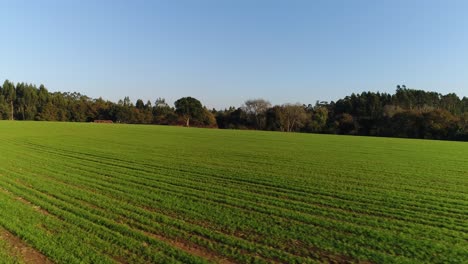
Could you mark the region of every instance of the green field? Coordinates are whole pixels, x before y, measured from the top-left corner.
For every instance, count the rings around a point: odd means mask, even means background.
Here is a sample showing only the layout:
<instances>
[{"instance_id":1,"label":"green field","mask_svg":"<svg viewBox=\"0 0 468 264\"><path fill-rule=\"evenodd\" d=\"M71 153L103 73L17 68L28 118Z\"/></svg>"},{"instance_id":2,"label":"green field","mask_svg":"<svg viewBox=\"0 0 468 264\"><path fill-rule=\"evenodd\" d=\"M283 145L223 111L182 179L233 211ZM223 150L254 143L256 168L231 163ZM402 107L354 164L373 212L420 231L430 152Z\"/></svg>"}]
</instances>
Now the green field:
<instances>
[{"instance_id":1,"label":"green field","mask_svg":"<svg viewBox=\"0 0 468 264\"><path fill-rule=\"evenodd\" d=\"M272 263L358 262L369 263L461 263L468 261L468 143L324 135L132 125L113 125L84 123L0 122L0 231L10 233L53 263ZM13 263L26 260L0 237L0 262Z\"/></svg>"}]
</instances>

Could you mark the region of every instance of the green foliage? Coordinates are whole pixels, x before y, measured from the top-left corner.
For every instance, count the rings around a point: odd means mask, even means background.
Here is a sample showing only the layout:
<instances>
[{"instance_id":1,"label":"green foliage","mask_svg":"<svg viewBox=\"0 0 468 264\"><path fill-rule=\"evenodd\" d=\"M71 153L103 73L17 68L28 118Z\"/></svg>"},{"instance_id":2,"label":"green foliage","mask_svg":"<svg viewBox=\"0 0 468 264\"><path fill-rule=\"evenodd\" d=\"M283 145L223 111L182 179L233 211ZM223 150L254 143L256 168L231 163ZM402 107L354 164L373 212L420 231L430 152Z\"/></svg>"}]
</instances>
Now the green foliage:
<instances>
[{"instance_id":1,"label":"green foliage","mask_svg":"<svg viewBox=\"0 0 468 264\"><path fill-rule=\"evenodd\" d=\"M463 142L451 142L323 135L200 129L184 129L176 127L1 121L0 126L0 154L0 194L0 226L15 234L57 263L197 263L230 261L242 263L308 263L368 261L374 263L463 263L467 258L466 244L468 229L466 219L468 204L467 190L468 150Z\"/></svg>"},{"instance_id":2,"label":"green foliage","mask_svg":"<svg viewBox=\"0 0 468 264\"><path fill-rule=\"evenodd\" d=\"M308 128L311 132L319 132L317 133L323 132L326 128L328 118L328 114L329 112L327 108L328 107L320 106L316 106L312 111L312 118Z\"/></svg>"},{"instance_id":3,"label":"green foliage","mask_svg":"<svg viewBox=\"0 0 468 264\"><path fill-rule=\"evenodd\" d=\"M16 98L16 92L14 84L10 82L7 80L6 79L2 87L2 92L4 99L6 103L9 107L9 119L12 120L13 120L14 110L14 101Z\"/></svg>"},{"instance_id":4,"label":"green foliage","mask_svg":"<svg viewBox=\"0 0 468 264\"><path fill-rule=\"evenodd\" d=\"M197 99L190 97L183 97L178 100L174 103L175 107L175 112L181 116L182 116L184 120L187 127L190 126L190 120L200 120L202 117L204 113L203 107L201 103Z\"/></svg>"},{"instance_id":5,"label":"green foliage","mask_svg":"<svg viewBox=\"0 0 468 264\"><path fill-rule=\"evenodd\" d=\"M0 120L12 119L22 120L89 122L96 120L109 120L119 123L142 124L179 125L202 127L237 129L250 129L295 132L303 132L360 135L433 139L468 140L465 115L468 111L468 97L461 98L452 93L446 95L398 86L394 94L367 92L352 94L335 102L318 102L314 105L286 104L273 106L264 99L247 100L242 107L208 111L197 98L183 97L175 102L175 108L167 104L163 98L158 98L153 106L149 100L146 104L138 98L134 105L128 96L116 103L100 99L92 99L79 93L59 92L50 93L42 84L38 88L32 84L22 83L14 84L6 79L0 90Z\"/></svg>"}]
</instances>

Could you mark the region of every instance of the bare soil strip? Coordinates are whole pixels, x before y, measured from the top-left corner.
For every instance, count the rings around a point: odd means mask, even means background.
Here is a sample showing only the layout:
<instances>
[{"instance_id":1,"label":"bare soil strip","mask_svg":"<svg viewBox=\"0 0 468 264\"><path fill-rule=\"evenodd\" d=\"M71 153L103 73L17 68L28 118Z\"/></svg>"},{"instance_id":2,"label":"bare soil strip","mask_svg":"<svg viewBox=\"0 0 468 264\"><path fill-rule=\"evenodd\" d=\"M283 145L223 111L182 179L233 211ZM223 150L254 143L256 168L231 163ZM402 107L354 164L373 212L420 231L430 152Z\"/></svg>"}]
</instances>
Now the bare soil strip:
<instances>
[{"instance_id":1,"label":"bare soil strip","mask_svg":"<svg viewBox=\"0 0 468 264\"><path fill-rule=\"evenodd\" d=\"M0 239L5 241L9 246L10 251L13 256L16 256L21 259L24 263L31 264L52 264L53 262L51 261L44 255L28 245L20 239L4 229L0 229Z\"/></svg>"},{"instance_id":2,"label":"bare soil strip","mask_svg":"<svg viewBox=\"0 0 468 264\"><path fill-rule=\"evenodd\" d=\"M202 247L190 243L177 240L177 241L169 239L163 236L147 232L144 233L149 236L164 242L168 243L174 247L184 251L192 255L200 257L204 259L215 263L226 264L233 264L236 263L224 257L220 256L208 251Z\"/></svg>"}]
</instances>

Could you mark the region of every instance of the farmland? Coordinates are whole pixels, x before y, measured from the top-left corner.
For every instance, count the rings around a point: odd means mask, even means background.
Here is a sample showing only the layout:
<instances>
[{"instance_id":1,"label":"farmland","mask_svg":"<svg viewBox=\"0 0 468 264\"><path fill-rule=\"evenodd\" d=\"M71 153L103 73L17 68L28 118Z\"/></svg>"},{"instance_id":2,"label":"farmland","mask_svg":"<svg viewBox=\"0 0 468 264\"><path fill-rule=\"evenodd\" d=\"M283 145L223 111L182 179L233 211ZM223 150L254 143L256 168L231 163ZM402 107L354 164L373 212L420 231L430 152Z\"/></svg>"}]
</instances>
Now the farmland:
<instances>
[{"instance_id":1,"label":"farmland","mask_svg":"<svg viewBox=\"0 0 468 264\"><path fill-rule=\"evenodd\" d=\"M41 263L310 263L337 262L396 263L464 263L468 258L468 143L419 140L230 130L201 129L157 126L34 122L3 122L0 126L0 232L16 238L29 250L41 256ZM11 240L0 235L0 260L7 263L28 262L23 255L11 246Z\"/></svg>"}]
</instances>

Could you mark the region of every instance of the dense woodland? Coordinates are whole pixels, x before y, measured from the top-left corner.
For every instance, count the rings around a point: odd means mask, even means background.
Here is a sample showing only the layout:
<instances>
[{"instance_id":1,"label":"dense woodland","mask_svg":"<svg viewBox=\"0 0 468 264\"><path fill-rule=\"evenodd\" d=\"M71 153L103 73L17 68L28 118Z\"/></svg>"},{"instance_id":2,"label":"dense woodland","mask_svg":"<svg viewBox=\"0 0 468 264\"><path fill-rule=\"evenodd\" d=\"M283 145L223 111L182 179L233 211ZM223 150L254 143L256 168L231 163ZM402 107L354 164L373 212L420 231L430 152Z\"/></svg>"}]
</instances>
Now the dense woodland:
<instances>
[{"instance_id":1,"label":"dense woodland","mask_svg":"<svg viewBox=\"0 0 468 264\"><path fill-rule=\"evenodd\" d=\"M242 106L222 110L206 109L198 99L187 97L177 100L172 107L162 98L145 102L139 99L134 103L127 97L117 103L101 99L93 99L79 93L49 92L43 85L37 86L25 83L13 83L6 80L0 88L0 119L50 121L92 122L96 120L111 120L118 123L176 125L219 128L226 129L252 129L276 131L361 135L416 138L462 140L468 140L468 97L460 98L454 93L445 95L435 92L428 92L421 90L409 89L404 86L397 86L395 94L365 92L348 96L335 102L317 102L313 104L294 104L272 105L264 99L254 99L246 101Z\"/></svg>"}]
</instances>

